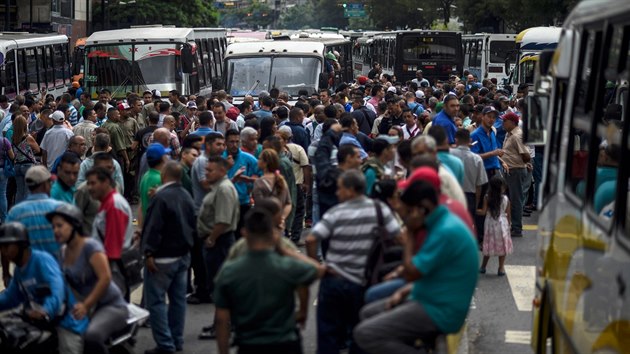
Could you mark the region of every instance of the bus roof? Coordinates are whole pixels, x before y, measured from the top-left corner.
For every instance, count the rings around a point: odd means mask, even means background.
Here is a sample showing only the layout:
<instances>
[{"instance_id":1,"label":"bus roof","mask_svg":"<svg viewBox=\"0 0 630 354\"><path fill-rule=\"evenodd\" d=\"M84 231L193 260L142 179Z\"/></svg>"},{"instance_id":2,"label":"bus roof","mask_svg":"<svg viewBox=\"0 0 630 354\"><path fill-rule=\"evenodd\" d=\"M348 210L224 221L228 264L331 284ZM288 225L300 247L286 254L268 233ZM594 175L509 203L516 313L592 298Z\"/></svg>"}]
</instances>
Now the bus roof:
<instances>
[{"instance_id":1,"label":"bus roof","mask_svg":"<svg viewBox=\"0 0 630 354\"><path fill-rule=\"evenodd\" d=\"M244 43L233 43L228 46L226 52L226 57L244 55L268 55L272 53L291 54L311 54L324 55L325 44L321 41L284 40L280 41L264 41Z\"/></svg>"},{"instance_id":2,"label":"bus roof","mask_svg":"<svg viewBox=\"0 0 630 354\"><path fill-rule=\"evenodd\" d=\"M574 8L564 22L565 24L585 22L591 22L595 19L602 19L609 18L613 16L630 11L630 3L626 0L582 0Z\"/></svg>"},{"instance_id":3,"label":"bus roof","mask_svg":"<svg viewBox=\"0 0 630 354\"><path fill-rule=\"evenodd\" d=\"M222 28L183 28L155 26L147 26L145 27L134 27L127 29L123 29L95 32L86 40L86 45L140 42L155 42L159 41L172 42L184 42L198 38L211 37L225 37L227 31Z\"/></svg>"},{"instance_id":4,"label":"bus roof","mask_svg":"<svg viewBox=\"0 0 630 354\"><path fill-rule=\"evenodd\" d=\"M67 43L69 38L65 35L55 34L41 34L21 32L0 32L0 49L4 52L11 49L28 47L56 43Z\"/></svg>"},{"instance_id":5,"label":"bus roof","mask_svg":"<svg viewBox=\"0 0 630 354\"><path fill-rule=\"evenodd\" d=\"M541 50L556 47L561 34L562 28L558 27L532 27L521 32L517 35L515 40L517 44L520 43L521 50Z\"/></svg>"}]
</instances>

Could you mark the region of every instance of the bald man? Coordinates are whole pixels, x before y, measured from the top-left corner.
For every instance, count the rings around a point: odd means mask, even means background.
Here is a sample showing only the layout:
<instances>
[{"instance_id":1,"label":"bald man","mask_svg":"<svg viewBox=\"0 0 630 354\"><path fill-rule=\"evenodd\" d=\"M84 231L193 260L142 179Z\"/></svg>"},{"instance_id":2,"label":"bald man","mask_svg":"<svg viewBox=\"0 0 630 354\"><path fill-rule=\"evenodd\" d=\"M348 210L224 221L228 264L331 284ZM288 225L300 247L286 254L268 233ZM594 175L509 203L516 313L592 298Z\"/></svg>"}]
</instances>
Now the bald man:
<instances>
[{"instance_id":1,"label":"bald man","mask_svg":"<svg viewBox=\"0 0 630 354\"><path fill-rule=\"evenodd\" d=\"M170 143L171 135L168 129L163 127L155 130L152 137L151 141L160 144L166 148L170 148ZM146 153L143 153L140 162L139 177L143 176L147 172L149 168L146 157ZM140 182L140 178L138 178L138 183Z\"/></svg>"}]
</instances>

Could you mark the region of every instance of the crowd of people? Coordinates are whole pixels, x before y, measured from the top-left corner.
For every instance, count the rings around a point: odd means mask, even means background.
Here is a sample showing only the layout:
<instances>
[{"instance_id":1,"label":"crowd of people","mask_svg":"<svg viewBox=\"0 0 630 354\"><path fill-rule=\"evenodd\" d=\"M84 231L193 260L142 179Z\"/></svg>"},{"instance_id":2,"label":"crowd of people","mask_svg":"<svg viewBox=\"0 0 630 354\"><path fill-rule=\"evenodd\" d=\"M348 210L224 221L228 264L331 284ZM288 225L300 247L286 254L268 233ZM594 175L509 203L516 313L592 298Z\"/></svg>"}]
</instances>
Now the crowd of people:
<instances>
[{"instance_id":1,"label":"crowd of people","mask_svg":"<svg viewBox=\"0 0 630 354\"><path fill-rule=\"evenodd\" d=\"M438 335L458 332L465 320L479 273L485 273L490 257L499 256L498 276L505 275L504 260L513 251L512 238L523 236L522 218L533 211L532 196L540 180L542 151L523 144L521 127L526 87L513 94L469 75L431 82L418 70L417 78L404 84L377 71L357 80L293 97L277 88L247 97L238 105L226 91L216 91L211 98L180 95L175 89L164 98L156 89L114 100L107 89L100 90L97 101L77 83L62 96L17 96L12 102L0 95L0 127L3 133L0 181L0 241L5 289L0 295L0 311L30 300L37 283L51 283L52 294L27 313L32 319L56 319L61 353L108 353L106 339L123 324L130 292L141 282L143 287L142 305L150 312L149 323L156 347L146 353L172 353L183 350L187 305L214 303L216 311L200 331L199 339L215 339L220 353L229 353L231 331L239 353L301 353L300 329L308 317L309 285L320 278L317 299L317 352L322 354L335 353L347 347L350 353L413 353L419 340L429 347ZM143 275L139 280L125 259L137 249L143 257ZM16 264L13 275L8 263ZM60 310L67 303L71 311Z\"/></svg>"}]
</instances>

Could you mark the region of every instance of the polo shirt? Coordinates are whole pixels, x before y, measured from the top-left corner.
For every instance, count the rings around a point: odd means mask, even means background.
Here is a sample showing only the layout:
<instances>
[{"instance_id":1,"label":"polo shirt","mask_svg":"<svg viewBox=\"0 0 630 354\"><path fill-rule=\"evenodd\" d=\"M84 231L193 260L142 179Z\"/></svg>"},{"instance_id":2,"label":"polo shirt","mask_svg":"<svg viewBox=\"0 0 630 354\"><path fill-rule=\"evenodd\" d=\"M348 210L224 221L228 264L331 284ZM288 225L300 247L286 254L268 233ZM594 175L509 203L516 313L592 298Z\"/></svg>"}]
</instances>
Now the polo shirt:
<instances>
[{"instance_id":1,"label":"polo shirt","mask_svg":"<svg viewBox=\"0 0 630 354\"><path fill-rule=\"evenodd\" d=\"M486 175L483 160L480 156L472 152L468 146L459 146L458 147L450 150L451 154L461 159L464 165L465 172L464 175L464 181L462 185L463 191L466 193L475 193L477 187L482 185L488 182L487 173Z\"/></svg>"},{"instance_id":2,"label":"polo shirt","mask_svg":"<svg viewBox=\"0 0 630 354\"><path fill-rule=\"evenodd\" d=\"M460 158L450 154L449 152L443 151L438 151L437 156L440 162L447 166L453 173L454 177L455 177L460 185L463 185L465 172L464 169L464 164Z\"/></svg>"},{"instance_id":3,"label":"polo shirt","mask_svg":"<svg viewBox=\"0 0 630 354\"><path fill-rule=\"evenodd\" d=\"M496 136L493 130L490 130L489 135L483 127L478 127L471 135L471 141L477 143L471 146L471 151L475 153L480 154L490 152L498 149L497 140ZM499 169L501 168L500 162L497 156L493 156L483 160L484 166L486 170Z\"/></svg>"},{"instance_id":4,"label":"polo shirt","mask_svg":"<svg viewBox=\"0 0 630 354\"><path fill-rule=\"evenodd\" d=\"M149 191L153 188L161 186L161 176L160 171L151 167L142 177L139 187L140 196L142 205L142 215L146 217L146 211L150 202Z\"/></svg>"},{"instance_id":5,"label":"polo shirt","mask_svg":"<svg viewBox=\"0 0 630 354\"><path fill-rule=\"evenodd\" d=\"M217 308L228 309L230 313L230 319L235 328L235 343L242 345L257 345L293 342L298 340L295 319L295 291L297 287L310 285L316 278L316 270L314 266L279 254L272 250L249 251L245 254L224 264L216 279L213 299Z\"/></svg>"},{"instance_id":6,"label":"polo shirt","mask_svg":"<svg viewBox=\"0 0 630 354\"><path fill-rule=\"evenodd\" d=\"M239 203L238 194L233 184L225 175L221 180L213 184L203 200L197 221L197 229L199 237L204 238L210 235L217 223L231 225L224 231L236 231L239 218Z\"/></svg>"},{"instance_id":7,"label":"polo shirt","mask_svg":"<svg viewBox=\"0 0 630 354\"><path fill-rule=\"evenodd\" d=\"M228 172L228 178L232 178L237 171L242 167L246 167L242 175L247 177L258 176L262 176L262 173L258 167L256 158L250 154L239 150L235 156L233 156L234 164ZM241 205L250 205L250 188L251 184L240 181L233 184L238 192L240 206ZM223 158L227 158L228 154L227 149L223 154Z\"/></svg>"},{"instance_id":8,"label":"polo shirt","mask_svg":"<svg viewBox=\"0 0 630 354\"><path fill-rule=\"evenodd\" d=\"M272 116L272 112L264 109L261 109L252 113L257 117L259 123L262 119L267 118L271 118Z\"/></svg>"},{"instance_id":9,"label":"polo shirt","mask_svg":"<svg viewBox=\"0 0 630 354\"><path fill-rule=\"evenodd\" d=\"M522 132L519 127L515 127L511 132L507 133L503 146L504 154L502 158L505 163L510 169L515 168L525 168L526 164L523 160L521 154L528 154L529 156L529 151L522 141Z\"/></svg>"},{"instance_id":10,"label":"polo shirt","mask_svg":"<svg viewBox=\"0 0 630 354\"><path fill-rule=\"evenodd\" d=\"M363 147L355 136L349 133L345 132L342 135L341 140L340 138L339 146L346 145L352 145L356 146L359 150L360 157L362 160L368 158L368 154L365 151Z\"/></svg>"},{"instance_id":11,"label":"polo shirt","mask_svg":"<svg viewBox=\"0 0 630 354\"><path fill-rule=\"evenodd\" d=\"M127 249L131 246L134 229L133 222L133 216L131 208L125 198L114 189L100 201L101 205L92 225L92 237L101 240L108 259L113 260L120 259L123 249Z\"/></svg>"},{"instance_id":12,"label":"polo shirt","mask_svg":"<svg viewBox=\"0 0 630 354\"><path fill-rule=\"evenodd\" d=\"M46 218L46 214L56 209L62 203L51 198L47 195L43 193L29 194L25 200L17 204L9 210L5 222L10 222L14 221L22 223L27 229L31 246L34 249L46 251L58 259L60 246L55 239L52 226Z\"/></svg>"},{"instance_id":13,"label":"polo shirt","mask_svg":"<svg viewBox=\"0 0 630 354\"><path fill-rule=\"evenodd\" d=\"M414 281L411 293L411 299L420 303L435 325L440 331L447 334L458 332L465 320L475 288L477 281L479 261L477 243L471 232L460 219L451 213L444 205L439 205L425 218L425 226L427 230L426 240L421 248L412 259L412 263L422 275L418 280Z\"/></svg>"},{"instance_id":14,"label":"polo shirt","mask_svg":"<svg viewBox=\"0 0 630 354\"><path fill-rule=\"evenodd\" d=\"M457 131L457 127L455 124L453 119L447 115L445 111L442 111L433 118L432 123L433 126L441 126L445 129L447 136L449 144L455 144L455 134Z\"/></svg>"},{"instance_id":15,"label":"polo shirt","mask_svg":"<svg viewBox=\"0 0 630 354\"><path fill-rule=\"evenodd\" d=\"M213 128L201 126L203 127L199 127L198 129L188 135L198 136L200 136L204 137L208 134L215 131L212 129Z\"/></svg>"},{"instance_id":16,"label":"polo shirt","mask_svg":"<svg viewBox=\"0 0 630 354\"><path fill-rule=\"evenodd\" d=\"M51 197L56 200L72 204L74 201L74 195L76 191L76 187L72 186L68 188L58 179L51 185Z\"/></svg>"},{"instance_id":17,"label":"polo shirt","mask_svg":"<svg viewBox=\"0 0 630 354\"><path fill-rule=\"evenodd\" d=\"M326 258L326 265L332 268L342 277L351 282L361 285L365 282L365 268L371 248L375 239L373 231L377 225L376 202L364 196L361 196L337 205L326 212L312 230L312 234L321 240L330 239L329 247ZM381 236L387 239L392 239L400 233L400 226L389 207L378 201L383 218L383 226L387 233Z\"/></svg>"}]
</instances>

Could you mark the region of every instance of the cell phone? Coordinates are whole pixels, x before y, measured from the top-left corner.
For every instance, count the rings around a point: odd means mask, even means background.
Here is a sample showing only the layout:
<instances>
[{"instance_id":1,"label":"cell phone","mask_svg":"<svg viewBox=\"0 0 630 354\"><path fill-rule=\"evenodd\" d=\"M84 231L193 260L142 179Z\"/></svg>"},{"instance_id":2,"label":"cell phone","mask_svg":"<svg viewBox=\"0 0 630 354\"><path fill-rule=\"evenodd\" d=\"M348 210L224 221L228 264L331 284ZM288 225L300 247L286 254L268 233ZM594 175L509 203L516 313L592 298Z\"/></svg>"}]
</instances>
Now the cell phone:
<instances>
[{"instance_id":1,"label":"cell phone","mask_svg":"<svg viewBox=\"0 0 630 354\"><path fill-rule=\"evenodd\" d=\"M478 142L479 141L475 141L471 143L470 146L473 146L477 144Z\"/></svg>"}]
</instances>

